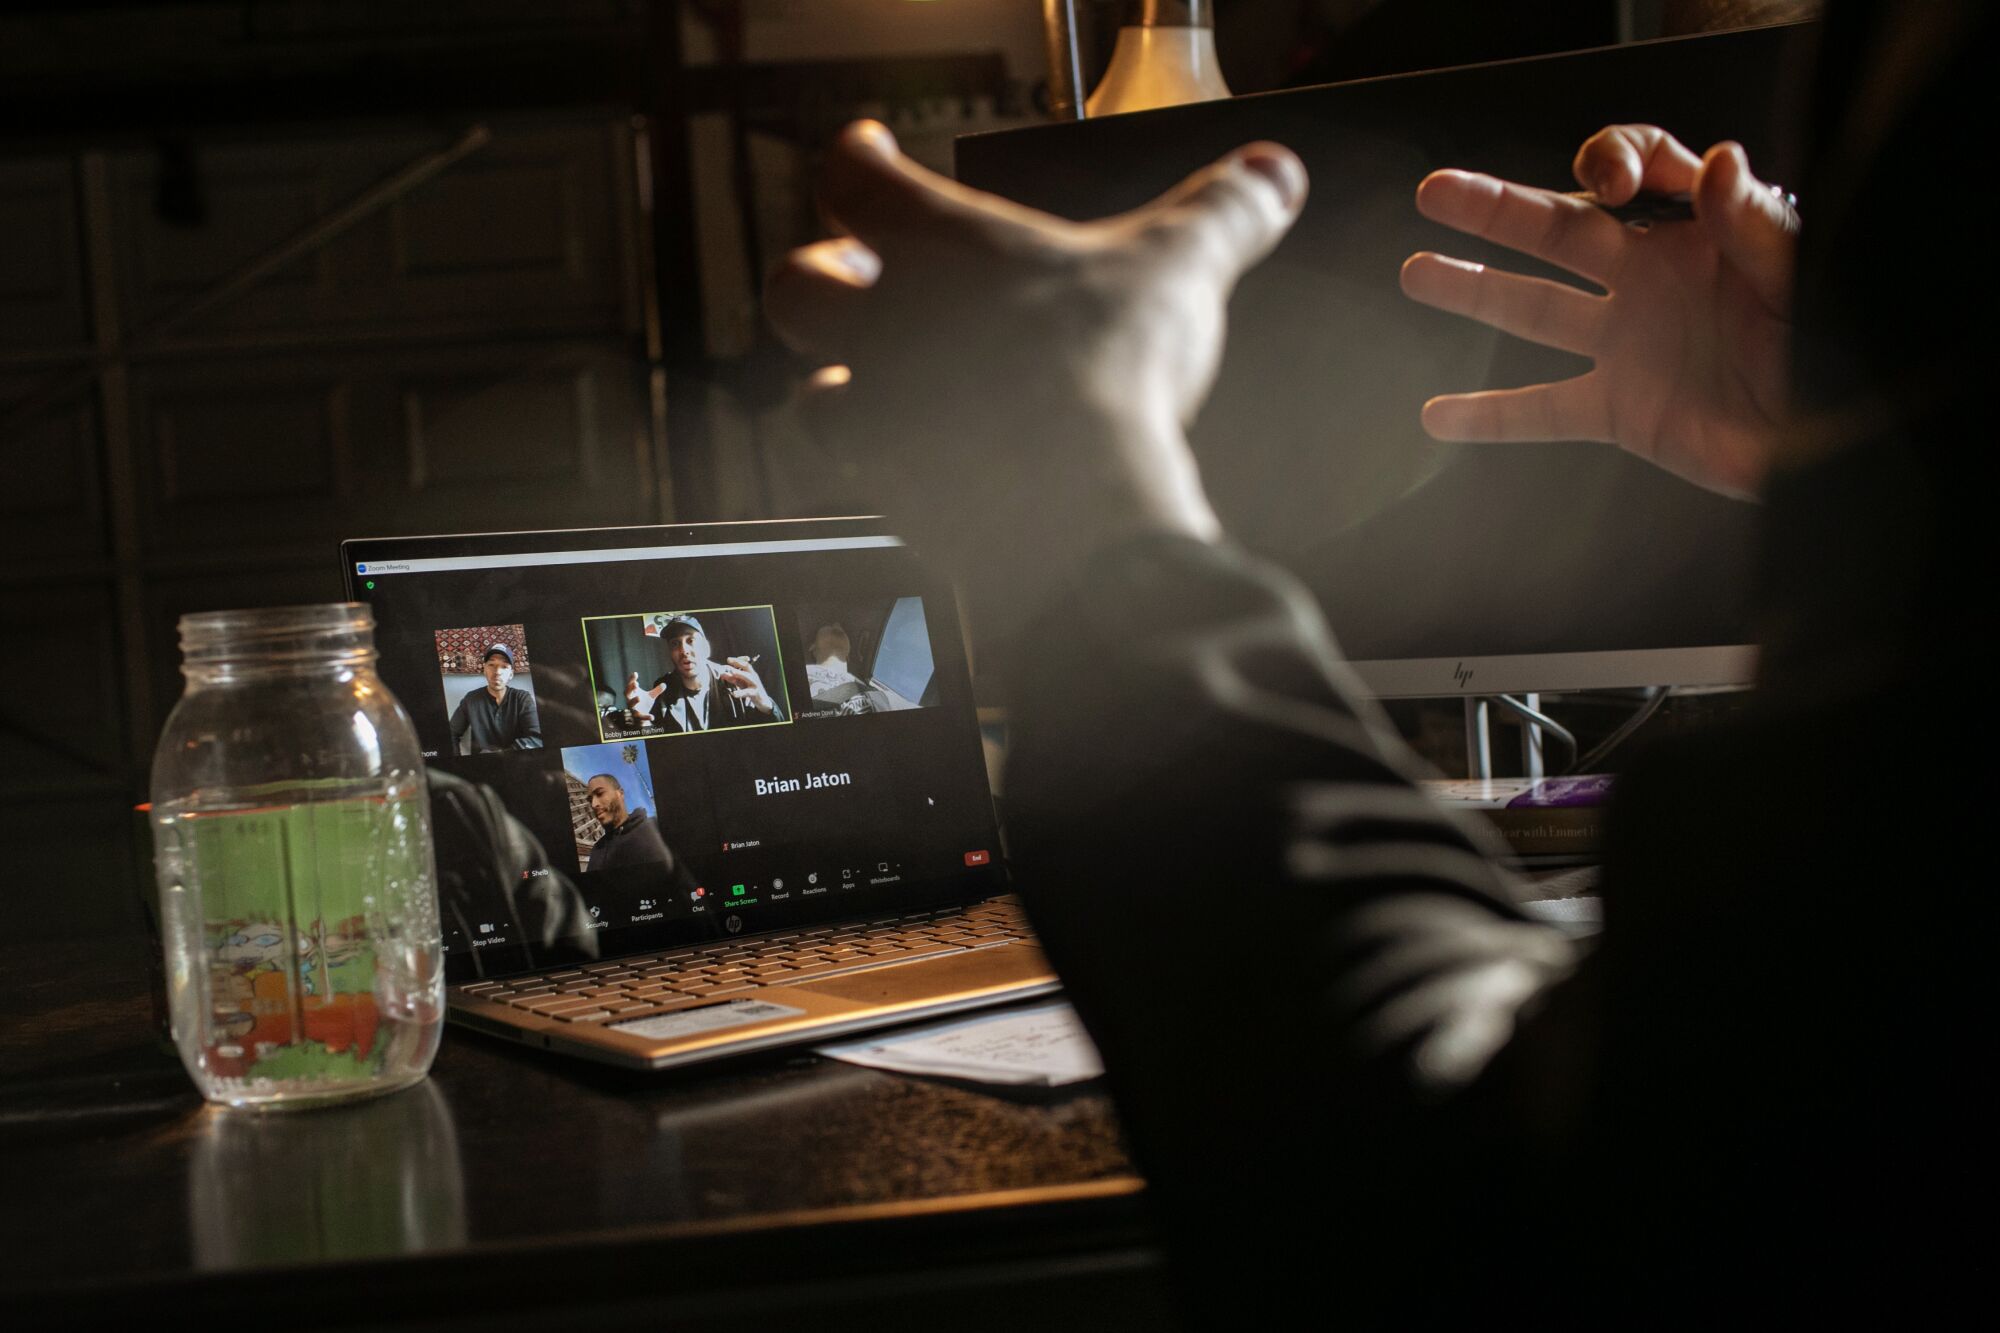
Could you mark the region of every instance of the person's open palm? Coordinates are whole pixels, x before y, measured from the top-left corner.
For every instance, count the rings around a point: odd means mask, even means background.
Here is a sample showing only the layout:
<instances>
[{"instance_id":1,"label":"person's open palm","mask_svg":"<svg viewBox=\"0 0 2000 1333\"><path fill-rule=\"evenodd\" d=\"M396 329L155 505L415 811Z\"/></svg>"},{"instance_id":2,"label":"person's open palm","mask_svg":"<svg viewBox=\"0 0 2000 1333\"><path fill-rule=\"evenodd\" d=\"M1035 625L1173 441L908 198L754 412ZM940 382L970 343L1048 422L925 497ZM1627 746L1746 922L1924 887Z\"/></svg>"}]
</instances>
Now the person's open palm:
<instances>
[{"instance_id":1,"label":"person's open palm","mask_svg":"<svg viewBox=\"0 0 2000 1333\"><path fill-rule=\"evenodd\" d=\"M1294 155L1273 144L1253 144L1198 172L1151 205L1102 221L1074 223L956 184L907 159L881 125L862 121L844 131L830 151L820 194L825 211L850 235L798 249L772 275L765 298L772 321L792 345L845 369L830 378L846 387L821 399L823 436L900 527L948 571L1018 601L1059 578L1097 545L1131 531L1218 532L1181 430L1206 395L1221 356L1225 304L1239 274L1271 249L1296 217L1306 190L1305 172Z\"/></svg>"},{"instance_id":2,"label":"person's open palm","mask_svg":"<svg viewBox=\"0 0 2000 1333\"><path fill-rule=\"evenodd\" d=\"M1692 195L1696 221L1628 227L1584 199L1462 171L1436 171L1418 186L1417 207L1428 218L1560 266L1605 289L1606 295L1425 252L1406 261L1401 281L1410 297L1526 339L1594 359L1594 369L1572 379L1522 388L1444 395L1425 404L1422 423L1435 438L1455 441L1594 440L1612 443L1713 491L1752 496L1762 487L1786 404L1790 300L1797 218L1790 205L1752 175L1740 145L1720 143L1699 158L1657 126L1611 126L1586 141L1574 162L1577 180L1606 204L1625 204L1642 190Z\"/></svg>"},{"instance_id":3,"label":"person's open palm","mask_svg":"<svg viewBox=\"0 0 2000 1333\"><path fill-rule=\"evenodd\" d=\"M748 658L737 656L726 658L726 665L717 673L730 689L731 696L763 712L770 713L774 708L773 702Z\"/></svg>"}]
</instances>

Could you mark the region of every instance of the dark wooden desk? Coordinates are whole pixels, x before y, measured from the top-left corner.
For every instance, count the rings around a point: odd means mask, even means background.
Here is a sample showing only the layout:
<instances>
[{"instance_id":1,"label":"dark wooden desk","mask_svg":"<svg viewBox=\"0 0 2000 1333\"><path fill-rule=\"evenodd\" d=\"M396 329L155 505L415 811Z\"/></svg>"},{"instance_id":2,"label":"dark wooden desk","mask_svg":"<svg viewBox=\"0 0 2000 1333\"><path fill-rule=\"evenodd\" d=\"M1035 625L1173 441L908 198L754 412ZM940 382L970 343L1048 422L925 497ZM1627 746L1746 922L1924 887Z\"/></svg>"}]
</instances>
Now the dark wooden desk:
<instances>
[{"instance_id":1,"label":"dark wooden desk","mask_svg":"<svg viewBox=\"0 0 2000 1333\"><path fill-rule=\"evenodd\" d=\"M116 941L36 951L0 950L0 1179L5 1181L0 1308L34 1315L26 1326L112 1317L274 1319L287 1328L445 1321L488 1327L659 1326L664 1317L812 1320L819 1329L939 1322L959 1330L1102 1319L1160 1327L1172 1320L1110 1104L1100 1088L1018 1096L878 1073L805 1056L689 1074L638 1077L538 1055L450 1028L430 1079L419 1088L353 1107L278 1115L206 1109L154 1031L141 943Z\"/></svg>"}]
</instances>

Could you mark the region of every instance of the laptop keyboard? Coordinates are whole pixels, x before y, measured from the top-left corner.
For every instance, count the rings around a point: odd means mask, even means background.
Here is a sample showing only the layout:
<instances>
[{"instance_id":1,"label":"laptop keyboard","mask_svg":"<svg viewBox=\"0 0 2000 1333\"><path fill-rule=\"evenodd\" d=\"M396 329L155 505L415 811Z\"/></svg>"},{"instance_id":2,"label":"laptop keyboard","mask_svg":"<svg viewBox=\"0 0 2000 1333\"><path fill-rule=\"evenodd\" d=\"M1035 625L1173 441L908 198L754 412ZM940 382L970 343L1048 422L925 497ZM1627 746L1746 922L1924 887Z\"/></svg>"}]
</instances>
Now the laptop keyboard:
<instances>
[{"instance_id":1,"label":"laptop keyboard","mask_svg":"<svg viewBox=\"0 0 2000 1333\"><path fill-rule=\"evenodd\" d=\"M568 1022L624 1021L696 1006L715 998L1033 939L1016 897L1007 895L967 907L956 907L755 936L495 981L479 981L452 988L469 997L510 1005L536 1015Z\"/></svg>"}]
</instances>

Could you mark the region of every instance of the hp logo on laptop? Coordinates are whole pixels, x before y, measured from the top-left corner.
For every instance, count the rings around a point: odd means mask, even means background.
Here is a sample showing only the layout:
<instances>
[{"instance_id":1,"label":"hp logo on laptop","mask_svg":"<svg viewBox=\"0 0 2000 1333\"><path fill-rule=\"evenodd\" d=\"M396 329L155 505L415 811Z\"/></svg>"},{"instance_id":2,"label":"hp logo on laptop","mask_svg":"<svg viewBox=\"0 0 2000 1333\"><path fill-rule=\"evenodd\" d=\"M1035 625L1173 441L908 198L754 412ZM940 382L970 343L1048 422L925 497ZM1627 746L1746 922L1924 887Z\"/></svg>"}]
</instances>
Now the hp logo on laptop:
<instances>
[{"instance_id":1,"label":"hp logo on laptop","mask_svg":"<svg viewBox=\"0 0 2000 1333\"><path fill-rule=\"evenodd\" d=\"M725 929L732 934L739 933L743 927L743 921L740 916L732 914L726 917L724 921Z\"/></svg>"}]
</instances>

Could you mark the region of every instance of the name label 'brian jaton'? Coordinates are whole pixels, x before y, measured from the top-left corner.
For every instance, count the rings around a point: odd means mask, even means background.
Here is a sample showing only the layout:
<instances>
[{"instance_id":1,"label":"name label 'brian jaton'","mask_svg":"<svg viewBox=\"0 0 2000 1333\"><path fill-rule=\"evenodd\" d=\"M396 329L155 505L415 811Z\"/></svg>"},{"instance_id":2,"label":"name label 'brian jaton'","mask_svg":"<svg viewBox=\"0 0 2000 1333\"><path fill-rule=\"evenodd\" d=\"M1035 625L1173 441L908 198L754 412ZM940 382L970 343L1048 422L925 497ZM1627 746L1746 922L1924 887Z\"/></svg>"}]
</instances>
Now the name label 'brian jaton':
<instances>
[{"instance_id":1,"label":"name label 'brian jaton'","mask_svg":"<svg viewBox=\"0 0 2000 1333\"><path fill-rule=\"evenodd\" d=\"M783 778L775 777L754 779L756 796L836 786L852 785L851 775L846 772L807 773L801 778Z\"/></svg>"}]
</instances>

